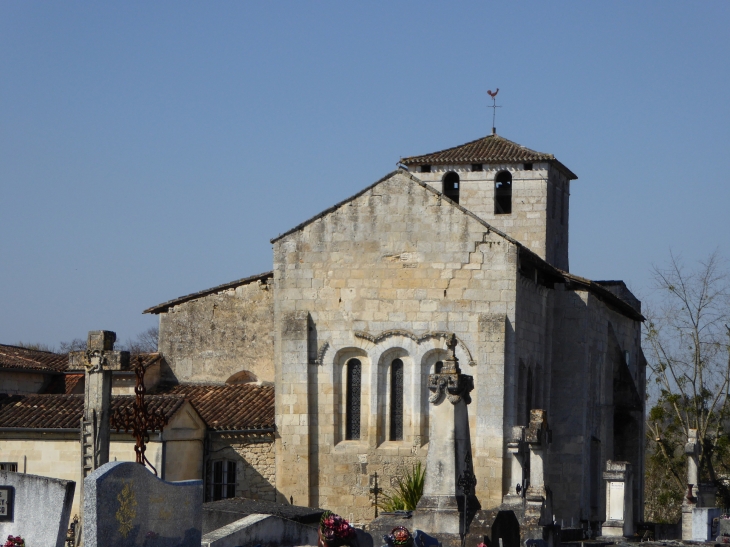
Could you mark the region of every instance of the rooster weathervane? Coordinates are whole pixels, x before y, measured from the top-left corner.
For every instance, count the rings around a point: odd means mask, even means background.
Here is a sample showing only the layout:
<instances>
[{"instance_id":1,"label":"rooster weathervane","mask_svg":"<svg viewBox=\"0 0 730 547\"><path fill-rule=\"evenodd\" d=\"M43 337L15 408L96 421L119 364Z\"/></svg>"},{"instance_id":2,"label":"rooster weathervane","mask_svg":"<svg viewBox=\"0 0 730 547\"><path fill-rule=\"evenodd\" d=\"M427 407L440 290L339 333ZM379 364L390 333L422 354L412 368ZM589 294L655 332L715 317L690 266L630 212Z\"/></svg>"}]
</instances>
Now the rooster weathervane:
<instances>
[{"instance_id":1,"label":"rooster weathervane","mask_svg":"<svg viewBox=\"0 0 730 547\"><path fill-rule=\"evenodd\" d=\"M496 97L499 91L499 88L495 88L497 89L493 92L489 89L487 92L493 101L493 105L487 107L493 109L493 113L492 134L495 135L496 133L496 128L495 124L496 114L496 108L500 108L502 105L496 105Z\"/></svg>"}]
</instances>

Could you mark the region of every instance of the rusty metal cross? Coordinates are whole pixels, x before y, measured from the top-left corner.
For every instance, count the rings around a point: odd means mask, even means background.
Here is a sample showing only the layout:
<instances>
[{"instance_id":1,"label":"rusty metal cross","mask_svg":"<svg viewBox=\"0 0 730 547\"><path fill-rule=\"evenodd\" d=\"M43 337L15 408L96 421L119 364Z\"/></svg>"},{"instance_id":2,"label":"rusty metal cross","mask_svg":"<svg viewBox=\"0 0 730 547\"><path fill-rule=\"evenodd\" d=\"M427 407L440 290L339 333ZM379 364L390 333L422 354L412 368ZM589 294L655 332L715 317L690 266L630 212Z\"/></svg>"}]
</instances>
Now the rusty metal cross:
<instances>
[{"instance_id":1,"label":"rusty metal cross","mask_svg":"<svg viewBox=\"0 0 730 547\"><path fill-rule=\"evenodd\" d=\"M149 432L157 430L161 432L168 421L167 417L160 411L150 412L144 398L146 391L144 384L145 371L143 358L139 355L135 357L134 370L136 378L135 393L136 397L132 408L120 408L119 412L112 414L112 427L119 431L131 432L136 441L135 448L136 462L143 465L148 465L157 477L157 470L145 456L146 446L149 441Z\"/></svg>"}]
</instances>

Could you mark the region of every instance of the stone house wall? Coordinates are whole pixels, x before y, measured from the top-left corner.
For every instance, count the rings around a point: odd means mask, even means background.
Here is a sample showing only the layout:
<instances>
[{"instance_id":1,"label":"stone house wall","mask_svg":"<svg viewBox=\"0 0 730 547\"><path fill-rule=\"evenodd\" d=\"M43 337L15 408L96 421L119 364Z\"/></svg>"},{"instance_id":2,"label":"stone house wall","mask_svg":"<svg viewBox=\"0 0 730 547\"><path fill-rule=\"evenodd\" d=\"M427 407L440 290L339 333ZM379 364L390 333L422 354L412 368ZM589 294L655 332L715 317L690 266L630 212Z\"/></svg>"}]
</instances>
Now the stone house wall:
<instances>
[{"instance_id":1,"label":"stone house wall","mask_svg":"<svg viewBox=\"0 0 730 547\"><path fill-rule=\"evenodd\" d=\"M273 355L273 299L269 285L270 279L257 280L175 305L160 314L159 350L163 353L170 368L169 373L179 382L223 383L235 374L245 370L253 374L257 380L271 382L274 378Z\"/></svg>"},{"instance_id":2,"label":"stone house wall","mask_svg":"<svg viewBox=\"0 0 730 547\"><path fill-rule=\"evenodd\" d=\"M38 393L49 383L50 375L42 373L24 372L18 372L10 370L2 370L0 373L0 383L2 392L11 395L24 395Z\"/></svg>"},{"instance_id":3,"label":"stone house wall","mask_svg":"<svg viewBox=\"0 0 730 547\"><path fill-rule=\"evenodd\" d=\"M211 434L211 446L208 458L209 462L219 459L223 459L236 461L236 497L241 497L271 501L276 501L276 464L274 440L274 433L264 434L241 434L220 432Z\"/></svg>"},{"instance_id":4,"label":"stone house wall","mask_svg":"<svg viewBox=\"0 0 730 547\"><path fill-rule=\"evenodd\" d=\"M505 372L514 368L514 351L505 351L515 321L518 248L464 210L447 202L405 173L395 173L336 209L274 242L276 356L277 489L287 500L291 495L297 503L331 508L360 522L372 519L370 480L376 470L386 486L417 460L423 461L428 447L428 409L425 379L436 362L445 355L445 333L454 331L461 342L456 350L463 372L474 376L476 387L469 409L475 473L478 479L477 494L485 507L501 504L504 443ZM355 356L362 364L361 439L344 440L344 373L347 361ZM395 357L404 361L404 440L388 440L387 402L389 367Z\"/></svg>"}]
</instances>

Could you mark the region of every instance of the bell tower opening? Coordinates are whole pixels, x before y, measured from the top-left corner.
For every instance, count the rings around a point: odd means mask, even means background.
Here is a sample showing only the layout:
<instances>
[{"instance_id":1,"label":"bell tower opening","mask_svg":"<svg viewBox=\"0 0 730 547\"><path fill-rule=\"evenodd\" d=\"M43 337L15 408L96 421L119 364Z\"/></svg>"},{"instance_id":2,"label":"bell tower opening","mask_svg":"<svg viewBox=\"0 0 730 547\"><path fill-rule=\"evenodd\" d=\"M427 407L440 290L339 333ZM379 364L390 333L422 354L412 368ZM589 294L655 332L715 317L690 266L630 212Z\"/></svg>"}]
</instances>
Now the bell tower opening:
<instances>
[{"instance_id":1,"label":"bell tower opening","mask_svg":"<svg viewBox=\"0 0 730 547\"><path fill-rule=\"evenodd\" d=\"M494 209L494 214L511 214L512 210L512 175L507 171L500 171L495 178Z\"/></svg>"},{"instance_id":2,"label":"bell tower opening","mask_svg":"<svg viewBox=\"0 0 730 547\"><path fill-rule=\"evenodd\" d=\"M453 171L449 171L444 175L443 180L443 194L450 199L456 203L459 203L460 179L459 175Z\"/></svg>"}]
</instances>

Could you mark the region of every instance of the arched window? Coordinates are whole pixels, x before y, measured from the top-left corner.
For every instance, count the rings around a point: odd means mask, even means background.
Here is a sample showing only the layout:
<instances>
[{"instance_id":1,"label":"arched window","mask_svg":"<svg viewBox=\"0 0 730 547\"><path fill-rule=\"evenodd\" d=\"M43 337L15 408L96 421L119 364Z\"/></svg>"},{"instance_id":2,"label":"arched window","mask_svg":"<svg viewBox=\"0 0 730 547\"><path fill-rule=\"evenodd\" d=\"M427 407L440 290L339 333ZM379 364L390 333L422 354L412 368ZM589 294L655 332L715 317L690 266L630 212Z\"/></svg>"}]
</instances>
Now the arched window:
<instances>
[{"instance_id":1,"label":"arched window","mask_svg":"<svg viewBox=\"0 0 730 547\"><path fill-rule=\"evenodd\" d=\"M495 214L511 214L512 196L512 177L510 173L506 171L500 171L495 178L495 186L494 209Z\"/></svg>"},{"instance_id":2,"label":"arched window","mask_svg":"<svg viewBox=\"0 0 730 547\"><path fill-rule=\"evenodd\" d=\"M361 362L357 359L350 359L347 364L346 417L346 423L345 440L356 440L360 439L361 391Z\"/></svg>"},{"instance_id":3,"label":"arched window","mask_svg":"<svg viewBox=\"0 0 730 547\"><path fill-rule=\"evenodd\" d=\"M403 363L402 359L396 359L391 363L390 384L390 423L389 440L394 441L399 441L403 440Z\"/></svg>"},{"instance_id":4,"label":"arched window","mask_svg":"<svg viewBox=\"0 0 730 547\"><path fill-rule=\"evenodd\" d=\"M443 194L450 199L456 203L459 203L459 191L460 179L457 173L450 171L444 175L443 182Z\"/></svg>"}]
</instances>

